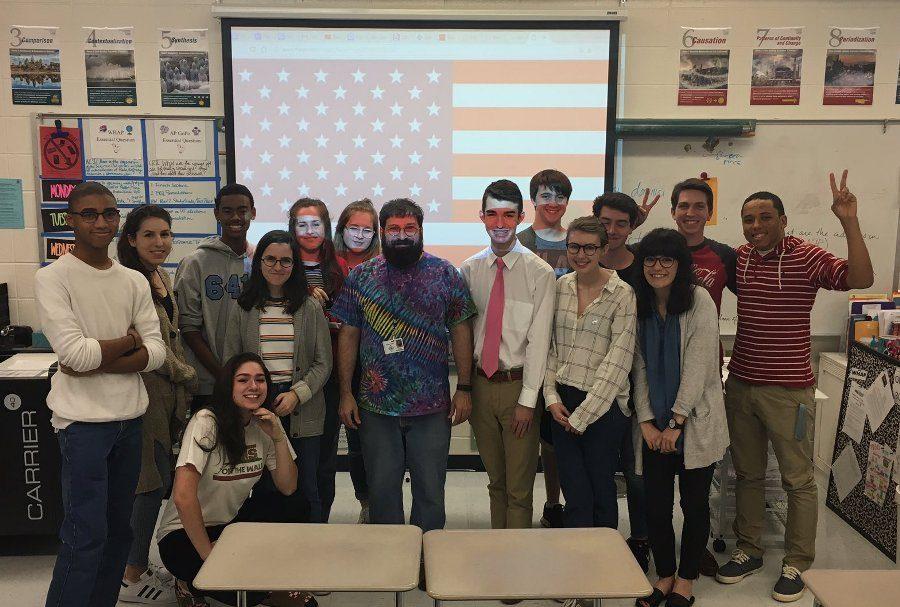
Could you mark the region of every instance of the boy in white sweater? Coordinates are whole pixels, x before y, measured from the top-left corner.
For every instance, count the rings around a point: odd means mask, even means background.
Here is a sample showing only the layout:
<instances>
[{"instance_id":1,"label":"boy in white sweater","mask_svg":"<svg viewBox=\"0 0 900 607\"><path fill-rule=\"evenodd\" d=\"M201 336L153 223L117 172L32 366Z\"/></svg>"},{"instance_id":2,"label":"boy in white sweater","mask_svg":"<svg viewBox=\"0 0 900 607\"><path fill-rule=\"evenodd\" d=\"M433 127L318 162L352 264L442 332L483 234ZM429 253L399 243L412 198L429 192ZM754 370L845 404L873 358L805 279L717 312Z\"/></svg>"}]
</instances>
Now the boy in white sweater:
<instances>
[{"instance_id":1,"label":"boy in white sweater","mask_svg":"<svg viewBox=\"0 0 900 607\"><path fill-rule=\"evenodd\" d=\"M108 247L118 230L119 214L114 196L103 184L85 181L70 192L67 222L75 234L75 249L36 273L35 289L43 332L59 358L59 372L53 376L47 403L53 412L52 423L57 432L62 456L61 477L64 517L60 532L61 544L46 602L46 606L115 606L131 538L130 515L140 468L142 438L140 425L149 400L139 373L155 370L163 364L166 354L146 277L122 266L108 257Z\"/></svg>"}]
</instances>

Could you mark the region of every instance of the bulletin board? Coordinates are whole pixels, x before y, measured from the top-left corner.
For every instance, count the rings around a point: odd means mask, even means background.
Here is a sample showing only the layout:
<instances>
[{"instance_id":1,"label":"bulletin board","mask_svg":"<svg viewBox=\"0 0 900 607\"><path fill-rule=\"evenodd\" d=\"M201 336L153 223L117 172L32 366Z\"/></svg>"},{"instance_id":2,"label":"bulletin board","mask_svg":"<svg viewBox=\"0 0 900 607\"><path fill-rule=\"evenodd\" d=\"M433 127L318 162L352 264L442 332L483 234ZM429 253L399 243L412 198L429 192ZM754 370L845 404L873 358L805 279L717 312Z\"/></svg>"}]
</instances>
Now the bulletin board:
<instances>
[{"instance_id":1,"label":"bulletin board","mask_svg":"<svg viewBox=\"0 0 900 607\"><path fill-rule=\"evenodd\" d=\"M37 140L35 164L40 186L38 198L41 221L41 258L46 264L68 251L74 244L74 236L66 224L63 211L66 207L68 194L78 184L87 180L100 182L112 191L122 212L121 227L128 212L144 204L159 204L172 214L174 239L172 252L164 266L171 270L205 238L220 233L213 212L215 196L221 183L217 118L198 117L67 116L46 114L38 115L35 133Z\"/></svg>"},{"instance_id":2,"label":"bulletin board","mask_svg":"<svg viewBox=\"0 0 900 607\"><path fill-rule=\"evenodd\" d=\"M898 431L900 427L900 362L855 342L850 345L846 376L838 421L838 427L826 502L827 506L892 560L897 561L897 506L894 498L898 475Z\"/></svg>"}]
</instances>

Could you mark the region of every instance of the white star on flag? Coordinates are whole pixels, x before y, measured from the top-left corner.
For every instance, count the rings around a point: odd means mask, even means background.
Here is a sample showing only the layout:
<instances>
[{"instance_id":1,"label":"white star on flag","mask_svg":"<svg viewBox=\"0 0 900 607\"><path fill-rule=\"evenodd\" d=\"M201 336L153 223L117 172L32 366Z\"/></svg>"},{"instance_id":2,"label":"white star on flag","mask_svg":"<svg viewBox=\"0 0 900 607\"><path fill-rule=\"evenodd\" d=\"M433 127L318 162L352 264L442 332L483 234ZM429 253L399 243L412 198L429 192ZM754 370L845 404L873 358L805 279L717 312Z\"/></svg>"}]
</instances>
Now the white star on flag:
<instances>
[{"instance_id":1,"label":"white star on flag","mask_svg":"<svg viewBox=\"0 0 900 607\"><path fill-rule=\"evenodd\" d=\"M272 191L273 188L266 182L261 188L262 195L265 197L269 197L271 195Z\"/></svg>"},{"instance_id":2,"label":"white star on flag","mask_svg":"<svg viewBox=\"0 0 900 607\"><path fill-rule=\"evenodd\" d=\"M437 116L440 110L440 106L437 106L436 103L432 102L427 108L429 113L429 115L436 116Z\"/></svg>"},{"instance_id":3,"label":"white star on flag","mask_svg":"<svg viewBox=\"0 0 900 607\"><path fill-rule=\"evenodd\" d=\"M302 151L302 152L296 155L299 164L308 164L308 161L310 157L310 155L304 151Z\"/></svg>"},{"instance_id":4,"label":"white star on flag","mask_svg":"<svg viewBox=\"0 0 900 607\"><path fill-rule=\"evenodd\" d=\"M292 138L285 136L287 135L283 135L278 139L280 148L287 148L292 140Z\"/></svg>"},{"instance_id":5,"label":"white star on flag","mask_svg":"<svg viewBox=\"0 0 900 607\"><path fill-rule=\"evenodd\" d=\"M419 196L421 193L421 187L419 187L415 182L409 189L410 195L413 196Z\"/></svg>"},{"instance_id":6,"label":"white star on flag","mask_svg":"<svg viewBox=\"0 0 900 607\"><path fill-rule=\"evenodd\" d=\"M345 196L347 192L347 188L342 184L344 183L340 183L339 185L334 187L335 192L336 196Z\"/></svg>"},{"instance_id":7,"label":"white star on flag","mask_svg":"<svg viewBox=\"0 0 900 607\"><path fill-rule=\"evenodd\" d=\"M383 164L383 160L385 156L386 155L379 153L381 152L377 150L375 154L371 154L370 157L372 158L373 164Z\"/></svg>"},{"instance_id":8,"label":"white star on flag","mask_svg":"<svg viewBox=\"0 0 900 607\"><path fill-rule=\"evenodd\" d=\"M393 105L390 108L393 116L401 116L402 114L403 106L401 106L395 101Z\"/></svg>"},{"instance_id":9,"label":"white star on flag","mask_svg":"<svg viewBox=\"0 0 900 607\"><path fill-rule=\"evenodd\" d=\"M341 119L340 119L334 123L334 125L336 132L344 132L346 127L347 123Z\"/></svg>"},{"instance_id":10,"label":"white star on flag","mask_svg":"<svg viewBox=\"0 0 900 607\"><path fill-rule=\"evenodd\" d=\"M266 150L261 154L259 154L259 157L262 164L269 164L272 158L274 156L271 154Z\"/></svg>"},{"instance_id":11,"label":"white star on flag","mask_svg":"<svg viewBox=\"0 0 900 607\"><path fill-rule=\"evenodd\" d=\"M376 183L376 185L372 187L373 195L373 196L378 197L382 196L384 192L384 188L379 184L381 183Z\"/></svg>"},{"instance_id":12,"label":"white star on flag","mask_svg":"<svg viewBox=\"0 0 900 607\"><path fill-rule=\"evenodd\" d=\"M283 66L280 72L277 73L278 78L279 82L287 82L290 75L290 73L285 70Z\"/></svg>"},{"instance_id":13,"label":"white star on flag","mask_svg":"<svg viewBox=\"0 0 900 607\"><path fill-rule=\"evenodd\" d=\"M302 119L296 123L298 128L298 131L308 131L309 122L304 119Z\"/></svg>"},{"instance_id":14,"label":"white star on flag","mask_svg":"<svg viewBox=\"0 0 900 607\"><path fill-rule=\"evenodd\" d=\"M365 145L366 138L364 138L359 135L357 135L352 141L354 142L354 146L357 148L361 148Z\"/></svg>"},{"instance_id":15,"label":"white star on flag","mask_svg":"<svg viewBox=\"0 0 900 607\"><path fill-rule=\"evenodd\" d=\"M329 171L324 168L325 167L320 167L316 172L316 174L319 180L323 180L327 178Z\"/></svg>"},{"instance_id":16,"label":"white star on flag","mask_svg":"<svg viewBox=\"0 0 900 607\"><path fill-rule=\"evenodd\" d=\"M249 137L249 135L245 135L245 136L241 138L242 147L250 147L252 146L253 138Z\"/></svg>"},{"instance_id":17,"label":"white star on flag","mask_svg":"<svg viewBox=\"0 0 900 607\"><path fill-rule=\"evenodd\" d=\"M404 140L403 138L399 137L399 134L397 134L392 138L390 140L392 144L392 148L399 148L401 147Z\"/></svg>"},{"instance_id":18,"label":"white star on flag","mask_svg":"<svg viewBox=\"0 0 900 607\"><path fill-rule=\"evenodd\" d=\"M353 76L355 84L356 83L362 83L366 74L362 72L358 67L355 73L354 71L351 75Z\"/></svg>"},{"instance_id":19,"label":"white star on flag","mask_svg":"<svg viewBox=\"0 0 900 607\"><path fill-rule=\"evenodd\" d=\"M243 180L247 181L252 180L254 172L254 171L249 168L250 167L245 167L241 172Z\"/></svg>"},{"instance_id":20,"label":"white star on flag","mask_svg":"<svg viewBox=\"0 0 900 607\"><path fill-rule=\"evenodd\" d=\"M399 70L395 68L395 70L389 74L391 77L392 83L401 83L402 79L404 75L403 73L399 72Z\"/></svg>"},{"instance_id":21,"label":"white star on flag","mask_svg":"<svg viewBox=\"0 0 900 607\"><path fill-rule=\"evenodd\" d=\"M246 102L244 102L240 107L242 115L250 115L251 111L254 106L250 105Z\"/></svg>"},{"instance_id":22,"label":"white star on flag","mask_svg":"<svg viewBox=\"0 0 900 607\"><path fill-rule=\"evenodd\" d=\"M339 87L333 90L334 95L336 100L339 99L345 99L345 95L346 91L343 87L339 86Z\"/></svg>"},{"instance_id":23,"label":"white star on flag","mask_svg":"<svg viewBox=\"0 0 900 607\"><path fill-rule=\"evenodd\" d=\"M289 170L286 166L283 166L279 173L281 180L288 180L290 177L293 171Z\"/></svg>"},{"instance_id":24,"label":"white star on flag","mask_svg":"<svg viewBox=\"0 0 900 607\"><path fill-rule=\"evenodd\" d=\"M429 211L430 212L435 213L439 211L440 203L438 203L434 198L428 203Z\"/></svg>"},{"instance_id":25,"label":"white star on flag","mask_svg":"<svg viewBox=\"0 0 900 607\"><path fill-rule=\"evenodd\" d=\"M414 151L413 153L408 155L411 164L420 164L421 155L417 152Z\"/></svg>"},{"instance_id":26,"label":"white star on flag","mask_svg":"<svg viewBox=\"0 0 900 607\"><path fill-rule=\"evenodd\" d=\"M367 171L363 170L361 167L357 167L357 169L353 172L355 179L355 180L359 181L363 180Z\"/></svg>"},{"instance_id":27,"label":"white star on flag","mask_svg":"<svg viewBox=\"0 0 900 607\"><path fill-rule=\"evenodd\" d=\"M414 119L408 123L411 132L418 132L420 131L420 127L422 123L417 120L418 119Z\"/></svg>"},{"instance_id":28,"label":"white star on flag","mask_svg":"<svg viewBox=\"0 0 900 607\"><path fill-rule=\"evenodd\" d=\"M351 108L354 110L354 115L364 115L364 111L366 107L360 104L362 103L358 102Z\"/></svg>"},{"instance_id":29,"label":"white star on flag","mask_svg":"<svg viewBox=\"0 0 900 607\"><path fill-rule=\"evenodd\" d=\"M437 148L439 143L440 143L441 139L432 134L433 135L429 138L427 140L429 144L429 148Z\"/></svg>"},{"instance_id":30,"label":"white star on flag","mask_svg":"<svg viewBox=\"0 0 900 607\"><path fill-rule=\"evenodd\" d=\"M348 156L341 151L340 151L336 154L334 154L334 156L336 164L346 164L346 160Z\"/></svg>"},{"instance_id":31,"label":"white star on flag","mask_svg":"<svg viewBox=\"0 0 900 607\"><path fill-rule=\"evenodd\" d=\"M284 212L288 211L292 205L292 204L287 198L283 198L282 202L280 204L281 211Z\"/></svg>"},{"instance_id":32,"label":"white star on flag","mask_svg":"<svg viewBox=\"0 0 900 607\"><path fill-rule=\"evenodd\" d=\"M310 189L304 180L301 185L297 187L299 197L308 197L310 194Z\"/></svg>"},{"instance_id":33,"label":"white star on flag","mask_svg":"<svg viewBox=\"0 0 900 607\"><path fill-rule=\"evenodd\" d=\"M289 115L290 107L286 103L282 102L278 107L279 113L279 115Z\"/></svg>"},{"instance_id":34,"label":"white star on flag","mask_svg":"<svg viewBox=\"0 0 900 607\"><path fill-rule=\"evenodd\" d=\"M379 119L376 119L376 120L370 123L374 132L382 132L384 124L384 122Z\"/></svg>"},{"instance_id":35,"label":"white star on flag","mask_svg":"<svg viewBox=\"0 0 900 607\"><path fill-rule=\"evenodd\" d=\"M329 73L325 72L320 68L317 72L314 73L315 78L316 76L316 81L322 83L326 82L326 81L328 74Z\"/></svg>"},{"instance_id":36,"label":"white star on flag","mask_svg":"<svg viewBox=\"0 0 900 607\"><path fill-rule=\"evenodd\" d=\"M315 139L316 143L317 143L317 147L322 148L324 148L329 140L330 139L324 136L325 135L321 135Z\"/></svg>"},{"instance_id":37,"label":"white star on flag","mask_svg":"<svg viewBox=\"0 0 900 607\"><path fill-rule=\"evenodd\" d=\"M303 98L308 98L308 95L309 89L301 85L301 87L296 89L295 90L297 94L298 99Z\"/></svg>"},{"instance_id":38,"label":"white star on flag","mask_svg":"<svg viewBox=\"0 0 900 607\"><path fill-rule=\"evenodd\" d=\"M382 99L383 97L384 89L382 89L377 84L375 88L370 90L371 93L373 97L373 99Z\"/></svg>"},{"instance_id":39,"label":"white star on flag","mask_svg":"<svg viewBox=\"0 0 900 607\"><path fill-rule=\"evenodd\" d=\"M410 94L410 99L419 99L422 91L415 86L413 88L408 90L409 96Z\"/></svg>"},{"instance_id":40,"label":"white star on flag","mask_svg":"<svg viewBox=\"0 0 900 607\"><path fill-rule=\"evenodd\" d=\"M431 72L425 73L429 80L429 83L438 83L441 73L436 72L435 68L432 68Z\"/></svg>"},{"instance_id":41,"label":"white star on flag","mask_svg":"<svg viewBox=\"0 0 900 607\"><path fill-rule=\"evenodd\" d=\"M319 104L314 107L317 111L317 115L327 115L328 107L328 106L321 102Z\"/></svg>"},{"instance_id":42,"label":"white star on flag","mask_svg":"<svg viewBox=\"0 0 900 607\"><path fill-rule=\"evenodd\" d=\"M243 71L239 72L240 78L241 76L241 81L250 81L250 80L252 76L252 72L247 71L249 70L244 69Z\"/></svg>"},{"instance_id":43,"label":"white star on flag","mask_svg":"<svg viewBox=\"0 0 900 607\"><path fill-rule=\"evenodd\" d=\"M271 89L270 89L264 85L262 88L258 89L258 91L260 98L264 98L268 99L270 97Z\"/></svg>"},{"instance_id":44,"label":"white star on flag","mask_svg":"<svg viewBox=\"0 0 900 607\"><path fill-rule=\"evenodd\" d=\"M269 131L272 123L266 118L263 119L263 120L258 123L261 131Z\"/></svg>"},{"instance_id":45,"label":"white star on flag","mask_svg":"<svg viewBox=\"0 0 900 607\"><path fill-rule=\"evenodd\" d=\"M429 172L428 170L429 180L437 180L441 172L441 171L437 170L436 167L433 166Z\"/></svg>"},{"instance_id":46,"label":"white star on flag","mask_svg":"<svg viewBox=\"0 0 900 607\"><path fill-rule=\"evenodd\" d=\"M393 170L391 171L392 179L394 180L398 180L402 179L403 171L398 168L400 167L395 166Z\"/></svg>"}]
</instances>

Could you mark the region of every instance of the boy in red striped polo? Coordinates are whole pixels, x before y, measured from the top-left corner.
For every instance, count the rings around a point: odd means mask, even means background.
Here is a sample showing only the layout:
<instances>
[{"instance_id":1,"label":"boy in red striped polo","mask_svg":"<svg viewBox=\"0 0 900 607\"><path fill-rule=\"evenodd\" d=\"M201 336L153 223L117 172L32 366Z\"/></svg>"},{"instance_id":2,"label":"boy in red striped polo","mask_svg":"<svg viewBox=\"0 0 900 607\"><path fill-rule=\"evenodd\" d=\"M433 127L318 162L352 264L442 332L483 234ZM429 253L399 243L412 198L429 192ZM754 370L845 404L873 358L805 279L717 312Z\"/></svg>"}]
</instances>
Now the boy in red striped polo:
<instances>
[{"instance_id":1,"label":"boy in red striped polo","mask_svg":"<svg viewBox=\"0 0 900 607\"><path fill-rule=\"evenodd\" d=\"M838 187L831 173L832 209L846 232L848 259L841 259L815 245L785 234L787 219L781 199L769 192L758 192L746 198L741 211L743 230L748 243L737 249L738 327L726 385L726 406L733 459L737 477L735 531L738 543L730 561L721 567L716 578L723 583L735 583L762 568L763 549L761 541L765 509L764 487L768 441L772 443L788 498L783 570L771 596L782 602L798 600L805 589L799 575L814 562L817 515L817 492L811 459L814 419L814 378L810 363L810 314L818 289L841 290L869 288L874 282L873 269L858 222L856 197L846 188L846 169Z\"/></svg>"}]
</instances>

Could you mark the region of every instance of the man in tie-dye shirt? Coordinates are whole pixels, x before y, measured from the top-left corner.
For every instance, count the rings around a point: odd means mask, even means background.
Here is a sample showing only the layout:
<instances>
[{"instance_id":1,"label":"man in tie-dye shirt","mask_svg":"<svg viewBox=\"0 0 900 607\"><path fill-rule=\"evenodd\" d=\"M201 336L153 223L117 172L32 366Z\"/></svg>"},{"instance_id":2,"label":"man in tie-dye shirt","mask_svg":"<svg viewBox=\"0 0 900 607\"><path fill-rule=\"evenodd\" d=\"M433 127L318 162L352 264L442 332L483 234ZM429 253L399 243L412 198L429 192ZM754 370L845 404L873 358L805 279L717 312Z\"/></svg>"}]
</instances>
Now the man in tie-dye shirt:
<instances>
[{"instance_id":1,"label":"man in tie-dye shirt","mask_svg":"<svg viewBox=\"0 0 900 607\"><path fill-rule=\"evenodd\" d=\"M370 519L372 523L404 524L402 485L406 465L410 468L413 502L410 522L426 531L445 526L444 492L451 426L466 421L472 408L470 401L473 341L470 318L475 314L475 306L463 279L451 263L423 252L422 209L415 203L404 198L386 203L379 214L383 254L353 269L331 313L343 322L339 338L338 365L341 393L340 415L346 426L359 430L370 493ZM457 392L450 398L448 354L451 343L458 374ZM352 377L358 361L360 374L358 394L352 392Z\"/></svg>"}]
</instances>

